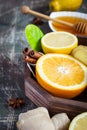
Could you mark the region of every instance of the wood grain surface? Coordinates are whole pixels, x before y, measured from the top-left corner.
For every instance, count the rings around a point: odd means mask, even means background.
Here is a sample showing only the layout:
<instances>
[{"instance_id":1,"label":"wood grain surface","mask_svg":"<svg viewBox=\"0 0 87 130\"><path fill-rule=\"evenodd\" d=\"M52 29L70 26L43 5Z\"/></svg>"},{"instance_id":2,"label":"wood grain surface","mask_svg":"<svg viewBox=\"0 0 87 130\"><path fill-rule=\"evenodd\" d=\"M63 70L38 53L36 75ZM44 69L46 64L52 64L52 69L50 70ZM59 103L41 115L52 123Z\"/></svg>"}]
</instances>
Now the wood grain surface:
<instances>
[{"instance_id":1,"label":"wood grain surface","mask_svg":"<svg viewBox=\"0 0 87 130\"><path fill-rule=\"evenodd\" d=\"M17 130L16 125L17 120L20 113L22 112L26 112L26 111L31 109L36 108L36 106L31 100L26 97L24 87L24 74L25 72L24 63L22 59L22 49L27 46L28 46L28 44L26 40L24 30L26 25L32 22L34 16L30 15L23 15L21 12L21 6L25 4L29 5L32 9L39 10L40 12L42 7L42 12L44 11L46 14L48 11L48 2L45 0L39 1L41 0L17 0L19 1L13 0L0 0L0 130ZM25 105L25 106L19 109L15 109L11 108L8 104L9 99L14 98L15 98L18 97L23 98L26 104ZM44 23L43 27L46 28L47 24L48 23ZM47 29L45 32L48 31L48 26Z\"/></svg>"}]
</instances>

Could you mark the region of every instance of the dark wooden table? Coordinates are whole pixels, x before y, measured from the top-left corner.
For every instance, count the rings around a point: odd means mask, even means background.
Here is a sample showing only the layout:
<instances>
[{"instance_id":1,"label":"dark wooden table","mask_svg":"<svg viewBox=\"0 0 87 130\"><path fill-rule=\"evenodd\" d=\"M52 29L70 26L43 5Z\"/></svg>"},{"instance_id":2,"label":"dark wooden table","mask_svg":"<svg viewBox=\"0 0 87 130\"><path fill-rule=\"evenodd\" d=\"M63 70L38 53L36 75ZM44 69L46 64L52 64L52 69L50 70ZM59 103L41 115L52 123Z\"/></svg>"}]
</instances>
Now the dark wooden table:
<instances>
[{"instance_id":1,"label":"dark wooden table","mask_svg":"<svg viewBox=\"0 0 87 130\"><path fill-rule=\"evenodd\" d=\"M48 5L49 1L45 0L17 0L19 1L13 0L0 0L0 130L17 130L16 126L16 122L18 118L19 113L32 109L37 107L25 96L24 83L24 72L25 74L24 64L22 60L22 50L23 48L28 46L28 44L26 40L24 30L26 25L30 23L32 23L32 21L34 18L34 16L30 15L23 15L20 10L20 7L25 4L29 5L31 9L33 9L41 12L45 14L49 14L50 12ZM25 105L25 106L19 109L14 109L10 107L9 108L8 102L10 98L17 98L15 97L20 97L24 99L26 104ZM51 31L48 26L48 25L47 21L44 21L43 25L38 26L43 30L44 33ZM84 0L82 7L77 11L86 13L87 11L87 4L86 0Z\"/></svg>"}]
</instances>

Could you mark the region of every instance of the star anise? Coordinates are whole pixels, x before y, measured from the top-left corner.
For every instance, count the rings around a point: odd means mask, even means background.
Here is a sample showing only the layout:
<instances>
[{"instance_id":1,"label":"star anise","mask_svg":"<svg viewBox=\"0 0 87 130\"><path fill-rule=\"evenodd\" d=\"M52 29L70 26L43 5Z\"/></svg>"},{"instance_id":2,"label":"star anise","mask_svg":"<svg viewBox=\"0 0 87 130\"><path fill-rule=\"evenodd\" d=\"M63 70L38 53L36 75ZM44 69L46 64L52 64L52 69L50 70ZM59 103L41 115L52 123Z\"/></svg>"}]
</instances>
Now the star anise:
<instances>
[{"instance_id":1,"label":"star anise","mask_svg":"<svg viewBox=\"0 0 87 130\"><path fill-rule=\"evenodd\" d=\"M25 105L24 99L22 98L13 98L11 99L10 99L8 103L9 105L10 106L15 109L22 107L24 105Z\"/></svg>"}]
</instances>

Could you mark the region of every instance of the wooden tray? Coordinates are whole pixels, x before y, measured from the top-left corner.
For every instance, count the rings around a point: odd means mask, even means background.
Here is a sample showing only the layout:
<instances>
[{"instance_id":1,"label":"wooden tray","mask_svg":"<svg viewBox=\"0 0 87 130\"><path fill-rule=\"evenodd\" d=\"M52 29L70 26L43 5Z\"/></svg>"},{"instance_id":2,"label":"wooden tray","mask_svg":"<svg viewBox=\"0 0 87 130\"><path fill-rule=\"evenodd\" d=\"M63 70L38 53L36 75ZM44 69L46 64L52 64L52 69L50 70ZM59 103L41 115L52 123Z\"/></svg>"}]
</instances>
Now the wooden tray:
<instances>
[{"instance_id":1,"label":"wooden tray","mask_svg":"<svg viewBox=\"0 0 87 130\"><path fill-rule=\"evenodd\" d=\"M25 67L25 93L28 98L35 104L39 107L39 106L43 106L47 108L48 109L51 116L58 113L65 112L68 114L71 119L78 114L82 112L83 112L87 111L87 89L79 96L73 99L66 99L52 96L52 95L40 86L36 80L32 75L27 66L26 64Z\"/></svg>"}]
</instances>

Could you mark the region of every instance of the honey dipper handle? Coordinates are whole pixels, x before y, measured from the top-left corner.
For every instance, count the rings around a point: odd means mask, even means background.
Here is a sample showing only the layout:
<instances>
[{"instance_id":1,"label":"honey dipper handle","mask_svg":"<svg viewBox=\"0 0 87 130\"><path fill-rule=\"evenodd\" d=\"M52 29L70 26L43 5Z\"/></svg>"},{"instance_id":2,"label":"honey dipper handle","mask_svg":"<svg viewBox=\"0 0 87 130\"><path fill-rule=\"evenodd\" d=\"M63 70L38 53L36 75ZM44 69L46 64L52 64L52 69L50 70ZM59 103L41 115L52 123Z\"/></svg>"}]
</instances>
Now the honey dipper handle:
<instances>
[{"instance_id":1,"label":"honey dipper handle","mask_svg":"<svg viewBox=\"0 0 87 130\"><path fill-rule=\"evenodd\" d=\"M72 27L73 27L73 24L60 20L57 20L46 15L32 10L27 6L23 6L22 9L22 13L27 14L29 13L30 14L40 17L44 19L53 21L57 23L58 23Z\"/></svg>"}]
</instances>

